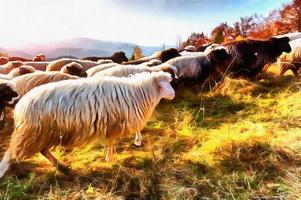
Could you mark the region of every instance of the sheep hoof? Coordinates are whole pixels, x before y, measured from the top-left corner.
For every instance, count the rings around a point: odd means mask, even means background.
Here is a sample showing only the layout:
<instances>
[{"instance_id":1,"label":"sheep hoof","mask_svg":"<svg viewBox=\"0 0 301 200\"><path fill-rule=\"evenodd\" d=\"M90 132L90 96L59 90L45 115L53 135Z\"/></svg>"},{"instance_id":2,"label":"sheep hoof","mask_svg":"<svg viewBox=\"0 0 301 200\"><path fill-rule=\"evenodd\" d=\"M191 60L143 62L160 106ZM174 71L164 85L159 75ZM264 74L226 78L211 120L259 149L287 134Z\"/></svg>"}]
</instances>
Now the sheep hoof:
<instances>
[{"instance_id":1,"label":"sheep hoof","mask_svg":"<svg viewBox=\"0 0 301 200\"><path fill-rule=\"evenodd\" d=\"M132 143L132 147L137 148L145 146L142 144L139 145L139 144Z\"/></svg>"}]
</instances>

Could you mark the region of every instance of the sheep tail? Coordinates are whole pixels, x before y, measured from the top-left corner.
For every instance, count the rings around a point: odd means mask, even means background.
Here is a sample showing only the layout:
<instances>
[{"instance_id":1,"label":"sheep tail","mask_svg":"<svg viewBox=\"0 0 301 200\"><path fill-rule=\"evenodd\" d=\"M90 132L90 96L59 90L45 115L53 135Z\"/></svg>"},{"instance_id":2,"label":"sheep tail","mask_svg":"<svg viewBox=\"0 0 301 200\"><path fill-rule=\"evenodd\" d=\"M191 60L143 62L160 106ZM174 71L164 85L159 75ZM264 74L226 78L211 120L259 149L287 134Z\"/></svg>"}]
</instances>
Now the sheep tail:
<instances>
[{"instance_id":1,"label":"sheep tail","mask_svg":"<svg viewBox=\"0 0 301 200\"><path fill-rule=\"evenodd\" d=\"M0 178L3 177L3 176L8 169L9 169L11 156L11 152L9 150L7 151L6 151L2 160L0 164Z\"/></svg>"}]
</instances>

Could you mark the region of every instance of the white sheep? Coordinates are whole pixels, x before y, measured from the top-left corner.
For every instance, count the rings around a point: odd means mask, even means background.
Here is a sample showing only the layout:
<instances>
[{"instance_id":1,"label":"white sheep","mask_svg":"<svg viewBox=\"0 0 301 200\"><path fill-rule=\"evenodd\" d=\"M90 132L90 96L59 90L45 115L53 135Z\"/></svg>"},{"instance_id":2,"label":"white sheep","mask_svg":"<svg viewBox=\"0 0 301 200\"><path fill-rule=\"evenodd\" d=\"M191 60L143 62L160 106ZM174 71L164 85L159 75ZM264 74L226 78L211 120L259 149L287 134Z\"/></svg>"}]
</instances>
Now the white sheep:
<instances>
[{"instance_id":1,"label":"white sheep","mask_svg":"<svg viewBox=\"0 0 301 200\"><path fill-rule=\"evenodd\" d=\"M295 74L293 75L298 76L299 71L301 67L301 39L297 39L290 42L291 49L292 49L290 53L282 53L282 55L278 58L277 62L279 67L280 67L280 72L279 76L283 76L286 71L290 70Z\"/></svg>"},{"instance_id":2,"label":"white sheep","mask_svg":"<svg viewBox=\"0 0 301 200\"><path fill-rule=\"evenodd\" d=\"M161 60L153 59L152 60L135 65L126 65L122 64L114 63L101 64L93 67L87 70L87 76L90 77L94 76L97 73L104 70L114 67L118 66L122 67L127 66L132 66L143 67L147 66L152 67L162 64Z\"/></svg>"},{"instance_id":3,"label":"white sheep","mask_svg":"<svg viewBox=\"0 0 301 200\"><path fill-rule=\"evenodd\" d=\"M295 40L297 40L301 38L301 33L299 32L292 32L294 33L289 33L282 35L274 36L275 38L279 38L288 37L291 42Z\"/></svg>"},{"instance_id":4,"label":"white sheep","mask_svg":"<svg viewBox=\"0 0 301 200\"><path fill-rule=\"evenodd\" d=\"M225 48L226 47L218 47L218 48L210 50L209 52L209 49L206 53L198 52L194 52L196 53L191 52L190 55L178 57L172 59L166 62L166 63L176 67L177 69L177 73L179 81L185 79L189 80L188 79L196 81L196 83L202 83L209 78L210 75L218 69L215 69L223 65L230 57Z\"/></svg>"},{"instance_id":5,"label":"white sheep","mask_svg":"<svg viewBox=\"0 0 301 200\"><path fill-rule=\"evenodd\" d=\"M85 60L71 59L67 58L63 58L63 59L56 60L49 63L51 64L47 65L46 71L60 71L62 67L66 65L67 64L74 62L81 64L85 71L92 67L93 67L99 64L98 63L93 61Z\"/></svg>"},{"instance_id":6,"label":"white sheep","mask_svg":"<svg viewBox=\"0 0 301 200\"><path fill-rule=\"evenodd\" d=\"M97 60L97 62L98 65L104 64L113 63L113 61L109 59L101 59Z\"/></svg>"},{"instance_id":7,"label":"white sheep","mask_svg":"<svg viewBox=\"0 0 301 200\"><path fill-rule=\"evenodd\" d=\"M120 65L114 66L110 68L100 71L93 75L98 77L105 76L125 77L139 73L146 72L153 72L162 71L170 73L173 77L176 76L177 72L177 70L175 67L168 64L161 64L161 65L150 67L143 65Z\"/></svg>"},{"instance_id":8,"label":"white sheep","mask_svg":"<svg viewBox=\"0 0 301 200\"><path fill-rule=\"evenodd\" d=\"M187 51L193 52L197 51L197 48L196 47L192 45L189 45L185 47L184 50Z\"/></svg>"},{"instance_id":9,"label":"white sheep","mask_svg":"<svg viewBox=\"0 0 301 200\"><path fill-rule=\"evenodd\" d=\"M31 91L20 100L16 106L14 118L15 122L15 128L10 140L10 144L0 164L0 177L2 177L9 167L11 160L19 161L31 157L40 152L55 166L62 170L66 169L49 151L50 148L60 145L66 147L76 147L94 141L103 140L108 142L108 149L106 160L111 161L113 157L113 150L115 141L118 137L139 131L144 127L161 98L173 99L176 94L170 84L171 78L170 74L162 72L155 72L153 73L141 73L128 78L104 77L100 79L96 77L78 80L70 80L44 85L36 88Z\"/></svg>"},{"instance_id":10,"label":"white sheep","mask_svg":"<svg viewBox=\"0 0 301 200\"><path fill-rule=\"evenodd\" d=\"M203 52L194 52L184 51L180 53L183 56L187 56L200 55L205 54L205 55L209 54L212 50L219 49L225 49L225 47L219 44L212 44L208 46L208 48L207 46Z\"/></svg>"},{"instance_id":11,"label":"white sheep","mask_svg":"<svg viewBox=\"0 0 301 200\"><path fill-rule=\"evenodd\" d=\"M38 86L43 85L49 83L72 79L79 79L79 77L66 74L59 72L46 72L39 71L30 74L26 74L12 79L10 82L14 84L16 90L20 96L21 97L34 88Z\"/></svg>"},{"instance_id":12,"label":"white sheep","mask_svg":"<svg viewBox=\"0 0 301 200\"><path fill-rule=\"evenodd\" d=\"M97 73L103 70L105 70L115 66L116 66L120 65L116 63L106 63L108 64L103 64L97 65L91 68L86 71L88 77L92 77L93 76Z\"/></svg>"},{"instance_id":13,"label":"white sheep","mask_svg":"<svg viewBox=\"0 0 301 200\"><path fill-rule=\"evenodd\" d=\"M177 70L175 67L168 64L164 64L153 67L148 67L144 62L142 66L142 64L138 65L120 65L120 64L104 70L98 72L93 75L93 77L113 76L116 77L128 77L135 74L145 72L153 72L162 71L170 73L172 77L177 78ZM142 138L140 131L138 131L135 138L134 145L138 147L141 146Z\"/></svg>"},{"instance_id":14,"label":"white sheep","mask_svg":"<svg viewBox=\"0 0 301 200\"><path fill-rule=\"evenodd\" d=\"M156 66L162 64L162 61L161 61L157 59L151 59L150 61L143 63L145 65L151 67Z\"/></svg>"}]
</instances>

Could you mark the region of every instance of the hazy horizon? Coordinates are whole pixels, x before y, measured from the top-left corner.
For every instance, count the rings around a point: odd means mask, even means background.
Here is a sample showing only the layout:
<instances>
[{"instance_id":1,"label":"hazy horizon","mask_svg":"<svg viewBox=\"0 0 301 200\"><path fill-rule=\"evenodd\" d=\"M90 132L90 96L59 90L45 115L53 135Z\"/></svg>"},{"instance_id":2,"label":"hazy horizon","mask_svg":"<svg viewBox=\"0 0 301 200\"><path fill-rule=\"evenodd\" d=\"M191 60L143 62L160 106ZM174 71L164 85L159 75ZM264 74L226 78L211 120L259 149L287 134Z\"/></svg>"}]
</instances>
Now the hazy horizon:
<instances>
[{"instance_id":1,"label":"hazy horizon","mask_svg":"<svg viewBox=\"0 0 301 200\"><path fill-rule=\"evenodd\" d=\"M97 39L105 41L113 41L134 43L139 45L152 46L160 46L164 43L167 45L176 45L178 35L184 41L193 32L203 32L207 33L221 22L227 22L231 24L236 21L241 17L251 15L255 13L265 16L273 10L279 8L285 3L291 2L288 0L280 0L276 2L273 0L254 0L250 1L236 0L227 0L223 1L215 0L190 0L189 2L184 0L154 0L150 1L144 0L88 0L84 1L78 0L56 0L43 2L36 0L0 0L1 6L0 18L5 20L1 21L2 27L0 34L0 47L5 47L9 48L34 44L42 44L69 39L81 37Z\"/></svg>"}]
</instances>

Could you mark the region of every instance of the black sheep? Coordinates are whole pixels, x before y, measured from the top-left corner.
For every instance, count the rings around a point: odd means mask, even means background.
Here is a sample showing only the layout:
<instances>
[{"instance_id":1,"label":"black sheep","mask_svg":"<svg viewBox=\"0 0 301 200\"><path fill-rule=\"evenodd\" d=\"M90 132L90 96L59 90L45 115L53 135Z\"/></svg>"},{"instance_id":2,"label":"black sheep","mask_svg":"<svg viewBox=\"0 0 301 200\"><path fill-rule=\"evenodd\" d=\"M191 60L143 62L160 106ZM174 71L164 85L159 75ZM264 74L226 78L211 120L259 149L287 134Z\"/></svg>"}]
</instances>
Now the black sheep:
<instances>
[{"instance_id":1,"label":"black sheep","mask_svg":"<svg viewBox=\"0 0 301 200\"><path fill-rule=\"evenodd\" d=\"M253 40L249 39L240 41L236 41L224 44L224 45L231 56L233 61L231 65L229 70L234 77L240 76L247 77L254 77L261 72L264 66L271 63L275 62L278 57L284 52L290 53L291 49L289 43L290 39L287 37L276 38L272 37L272 38L265 40Z\"/></svg>"}]
</instances>

